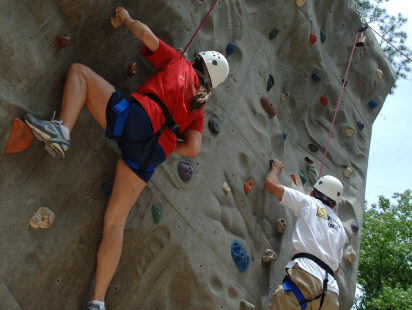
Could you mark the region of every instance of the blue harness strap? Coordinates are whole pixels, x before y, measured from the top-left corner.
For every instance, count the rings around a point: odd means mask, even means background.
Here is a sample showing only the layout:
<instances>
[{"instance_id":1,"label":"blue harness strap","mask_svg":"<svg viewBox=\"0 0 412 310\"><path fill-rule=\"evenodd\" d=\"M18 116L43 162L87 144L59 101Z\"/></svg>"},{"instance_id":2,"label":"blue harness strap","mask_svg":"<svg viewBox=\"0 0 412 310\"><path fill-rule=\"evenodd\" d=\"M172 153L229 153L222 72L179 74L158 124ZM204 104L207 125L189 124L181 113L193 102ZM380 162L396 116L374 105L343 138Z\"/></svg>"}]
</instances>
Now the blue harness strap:
<instances>
[{"instance_id":1,"label":"blue harness strap","mask_svg":"<svg viewBox=\"0 0 412 310\"><path fill-rule=\"evenodd\" d=\"M142 164L139 164L135 162L129 160L123 155L122 154L122 158L125 163L131 168L136 170L140 170L142 168ZM152 166L148 166L144 171L148 173L153 173L154 171L154 167Z\"/></svg>"},{"instance_id":2,"label":"blue harness strap","mask_svg":"<svg viewBox=\"0 0 412 310\"><path fill-rule=\"evenodd\" d=\"M288 277L285 277L283 281L283 285L285 293L286 292L291 292L294 294L300 305L302 310L306 309L307 305L307 301L302 293L296 285L296 284L291 281Z\"/></svg>"},{"instance_id":3,"label":"blue harness strap","mask_svg":"<svg viewBox=\"0 0 412 310\"><path fill-rule=\"evenodd\" d=\"M127 99L123 99L112 108L112 109L117 115L116 121L114 126L113 133L114 136L119 137L121 136L128 116L130 105L129 101Z\"/></svg>"}]
</instances>

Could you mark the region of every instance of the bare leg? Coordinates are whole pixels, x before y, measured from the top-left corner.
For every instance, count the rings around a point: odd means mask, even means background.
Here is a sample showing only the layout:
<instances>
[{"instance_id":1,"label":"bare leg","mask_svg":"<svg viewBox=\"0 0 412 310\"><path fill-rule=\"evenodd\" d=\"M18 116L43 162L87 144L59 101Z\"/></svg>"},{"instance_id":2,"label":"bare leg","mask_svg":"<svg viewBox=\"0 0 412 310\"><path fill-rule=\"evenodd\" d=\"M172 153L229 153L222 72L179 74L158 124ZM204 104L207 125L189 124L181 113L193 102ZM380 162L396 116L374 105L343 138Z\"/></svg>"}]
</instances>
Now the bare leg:
<instances>
[{"instance_id":1,"label":"bare leg","mask_svg":"<svg viewBox=\"0 0 412 310\"><path fill-rule=\"evenodd\" d=\"M117 164L116 173L112 193L106 209L104 220L103 236L99 248L97 256L97 266L94 291L92 299L103 301L108 287L118 265L122 249L123 237L123 232L127 217L131 208L144 188L146 183L135 174L124 162L120 157Z\"/></svg>"},{"instance_id":2,"label":"bare leg","mask_svg":"<svg viewBox=\"0 0 412 310\"><path fill-rule=\"evenodd\" d=\"M108 101L115 88L108 82L85 65L75 63L70 66L67 75L63 93L62 106L60 117L64 125L71 131L73 128L81 110L86 103L89 110L92 115L102 128L106 129L106 121L105 112Z\"/></svg>"}]
</instances>

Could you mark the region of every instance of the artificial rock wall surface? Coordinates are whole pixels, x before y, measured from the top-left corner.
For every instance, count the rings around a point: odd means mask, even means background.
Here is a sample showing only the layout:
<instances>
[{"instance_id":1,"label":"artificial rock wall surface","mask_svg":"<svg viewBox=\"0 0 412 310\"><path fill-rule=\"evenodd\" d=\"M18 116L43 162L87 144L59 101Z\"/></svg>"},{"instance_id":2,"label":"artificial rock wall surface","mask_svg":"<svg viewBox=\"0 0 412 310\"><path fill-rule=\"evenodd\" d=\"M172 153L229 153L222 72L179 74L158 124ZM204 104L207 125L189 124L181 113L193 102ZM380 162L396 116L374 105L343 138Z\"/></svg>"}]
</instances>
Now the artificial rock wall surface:
<instances>
[{"instance_id":1,"label":"artificial rock wall surface","mask_svg":"<svg viewBox=\"0 0 412 310\"><path fill-rule=\"evenodd\" d=\"M301 9L291 0L220 0L189 49L189 56L199 50L216 50L224 52L228 43L236 44L235 52L228 57L231 69L229 79L214 92L206 107L202 151L197 158L187 159L194 167L195 173L189 182L180 181L176 166L182 158L174 154L160 167L130 213L125 230L124 248L120 264L107 295L109 309L238 309L242 298L259 309L266 308L270 297L282 279L284 266L290 258L290 240L293 228L293 215L265 191L263 182L268 169L268 160L278 156L286 165L281 180L308 193L313 181L304 158L309 155L314 161L314 168L319 168L352 46L360 23L352 0L308 0ZM73 132L71 148L64 162L51 158L38 140L26 151L13 155L0 154L0 255L0 309L63 309L79 309L93 273L107 197L100 192L100 184L113 178L117 153L89 114L83 111ZM213 1L171 0L96 1L90 0L63 1L7 1L0 1L0 143L3 150L10 133L12 120L28 111L46 119L59 109L65 73L72 62L80 62L89 66L125 93L133 91L155 71L139 54L140 43L124 28L113 29L109 21L116 6L122 5L128 8L132 16L148 24L159 37L175 48L184 46L211 5ZM367 29L367 46L356 50L323 172L337 176L343 181L345 193L337 208L349 240L345 250L359 250L360 235L351 230L352 221L362 222L367 164L372 125L394 81L394 73L371 31ZM342 309L350 309L355 289L357 257L352 265L343 259L337 279L341 290L340 301ZM43 205L56 213L54 224L48 230L37 230L29 227L29 218ZM244 273L237 269L231 257L231 244L236 238L250 255L250 265ZM271 120L258 102L261 96L267 96L275 105L278 114ZM272 264L262 263L261 258L266 248L272 248L279 256ZM54 37L59 34L69 34L72 39L66 48L58 49ZM221 132L214 136L206 125L210 116L219 120ZM305 187L293 185L290 175L303 173L308 180ZM153 203L162 208L163 216L157 225L150 214ZM286 232L282 235L276 231L276 221L280 216L286 220ZM131 78L127 73L128 65L137 61L137 74ZM244 192L243 183L252 178L255 184L249 193ZM274 76L274 87L267 91L268 74ZM352 176L346 179L342 173L345 167L352 167ZM226 181L233 191L225 194L221 187ZM279 31L275 39L268 39L273 27ZM312 153L307 146L312 143L321 149ZM314 45L309 42L311 32L318 37ZM367 104L372 100L379 104L373 111ZM322 79L316 84L311 77L314 72ZM320 96L329 99L326 106L320 104ZM381 80L375 75L378 68L384 72ZM345 135L346 128L355 131L350 138ZM320 30L326 33L326 41L321 42ZM282 102L279 97L286 92L290 95ZM357 126L357 121L365 125L362 131Z\"/></svg>"}]
</instances>

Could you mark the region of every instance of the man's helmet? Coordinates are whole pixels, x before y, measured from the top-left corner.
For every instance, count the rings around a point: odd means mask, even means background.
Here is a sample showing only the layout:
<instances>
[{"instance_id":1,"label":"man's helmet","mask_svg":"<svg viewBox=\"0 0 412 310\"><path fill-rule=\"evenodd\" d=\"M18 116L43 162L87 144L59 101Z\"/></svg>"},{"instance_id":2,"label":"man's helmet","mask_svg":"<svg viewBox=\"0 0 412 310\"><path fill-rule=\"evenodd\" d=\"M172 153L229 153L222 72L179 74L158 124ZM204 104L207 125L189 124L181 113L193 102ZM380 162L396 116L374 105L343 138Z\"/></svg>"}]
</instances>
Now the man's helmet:
<instances>
[{"instance_id":1,"label":"man's helmet","mask_svg":"<svg viewBox=\"0 0 412 310\"><path fill-rule=\"evenodd\" d=\"M341 182L335 177L329 175L323 176L315 183L314 188L326 196L330 199L336 202L342 194L343 192L343 186Z\"/></svg>"},{"instance_id":2,"label":"man's helmet","mask_svg":"<svg viewBox=\"0 0 412 310\"><path fill-rule=\"evenodd\" d=\"M202 58L205 64L212 84L212 88L216 88L220 84L225 81L229 74L229 65L225 57L221 53L214 51L204 51L199 53L195 56Z\"/></svg>"}]
</instances>

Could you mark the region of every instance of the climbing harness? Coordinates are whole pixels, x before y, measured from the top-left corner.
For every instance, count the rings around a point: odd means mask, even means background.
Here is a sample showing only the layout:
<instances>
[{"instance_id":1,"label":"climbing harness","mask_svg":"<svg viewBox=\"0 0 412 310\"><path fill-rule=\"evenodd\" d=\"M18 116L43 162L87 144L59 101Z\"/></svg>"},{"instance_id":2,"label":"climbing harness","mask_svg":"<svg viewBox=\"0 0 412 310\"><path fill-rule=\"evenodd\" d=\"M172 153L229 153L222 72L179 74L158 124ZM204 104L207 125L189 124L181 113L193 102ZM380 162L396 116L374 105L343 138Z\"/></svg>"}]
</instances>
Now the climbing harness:
<instances>
[{"instance_id":1,"label":"climbing harness","mask_svg":"<svg viewBox=\"0 0 412 310\"><path fill-rule=\"evenodd\" d=\"M190 45L195 37L198 33L200 29L203 25L207 18L210 14L215 6L217 4L218 0L215 0L210 9L201 22L195 32L192 36L185 48L181 54L184 55Z\"/></svg>"},{"instance_id":2,"label":"climbing harness","mask_svg":"<svg viewBox=\"0 0 412 310\"><path fill-rule=\"evenodd\" d=\"M314 255L307 253L299 253L293 256L292 260L299 258L306 258L311 260L317 264L325 270L325 277L323 282L323 286L322 293L318 295L314 298L309 300L305 298L300 290L293 281L291 281L289 277L285 276L283 282L284 292L291 292L294 294L300 305L302 310L306 309L307 303L315 300L321 298L319 310L322 307L327 290L328 276L329 273L334 278L334 273L332 269L325 263Z\"/></svg>"},{"instance_id":3,"label":"climbing harness","mask_svg":"<svg viewBox=\"0 0 412 310\"><path fill-rule=\"evenodd\" d=\"M154 155L159 138L165 129L168 128L175 134L176 138L180 136L180 127L175 123L166 106L155 94L144 94L157 103L162 110L165 120L165 122L161 128L149 138L144 140L129 140L123 137L122 134L128 115L130 106L130 102L126 99L122 100L111 109L117 114L117 116L113 131L113 137L116 141L131 144L146 144L144 151L144 153L149 152L142 164L137 163L129 160L123 156L122 157L126 164L135 170L144 171L151 173L154 171L154 167L149 165L150 162Z\"/></svg>"}]
</instances>

